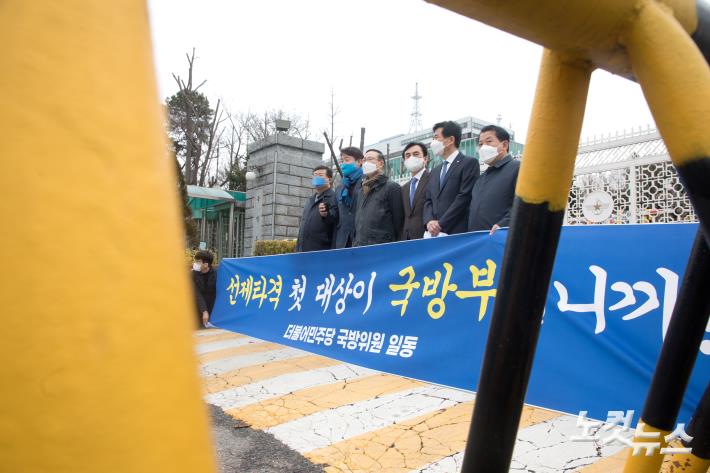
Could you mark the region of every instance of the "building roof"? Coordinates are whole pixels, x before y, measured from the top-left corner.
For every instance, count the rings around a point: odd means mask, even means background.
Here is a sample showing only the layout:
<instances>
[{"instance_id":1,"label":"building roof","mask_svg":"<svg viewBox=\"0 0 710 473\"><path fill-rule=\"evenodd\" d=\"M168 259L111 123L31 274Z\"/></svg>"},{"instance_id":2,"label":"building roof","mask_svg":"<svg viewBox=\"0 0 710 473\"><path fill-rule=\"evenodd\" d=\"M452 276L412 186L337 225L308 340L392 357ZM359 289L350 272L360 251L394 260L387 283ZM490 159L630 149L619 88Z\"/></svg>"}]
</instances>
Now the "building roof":
<instances>
[{"instance_id":1,"label":"building roof","mask_svg":"<svg viewBox=\"0 0 710 473\"><path fill-rule=\"evenodd\" d=\"M234 201L235 197L228 192L222 189L218 188L213 188L203 187L192 185L187 186L187 193L188 197L204 199L211 200Z\"/></svg>"},{"instance_id":2,"label":"building roof","mask_svg":"<svg viewBox=\"0 0 710 473\"><path fill-rule=\"evenodd\" d=\"M201 218L199 209L228 209L232 204L237 208L244 208L246 203L246 193L239 191L228 191L218 188L211 188L192 185L187 186L188 204L193 210L194 218Z\"/></svg>"},{"instance_id":3,"label":"building roof","mask_svg":"<svg viewBox=\"0 0 710 473\"><path fill-rule=\"evenodd\" d=\"M365 149L373 148L385 153L388 145L390 146L390 153L399 153L407 143L414 141L430 141L433 135L433 131L429 128L416 131L411 133L395 135L366 146ZM454 120L462 127L464 134L470 132L478 130L487 125L495 124L495 123L471 116L468 116ZM515 132L510 128L500 125L509 132L511 136L511 140L515 141Z\"/></svg>"}]
</instances>

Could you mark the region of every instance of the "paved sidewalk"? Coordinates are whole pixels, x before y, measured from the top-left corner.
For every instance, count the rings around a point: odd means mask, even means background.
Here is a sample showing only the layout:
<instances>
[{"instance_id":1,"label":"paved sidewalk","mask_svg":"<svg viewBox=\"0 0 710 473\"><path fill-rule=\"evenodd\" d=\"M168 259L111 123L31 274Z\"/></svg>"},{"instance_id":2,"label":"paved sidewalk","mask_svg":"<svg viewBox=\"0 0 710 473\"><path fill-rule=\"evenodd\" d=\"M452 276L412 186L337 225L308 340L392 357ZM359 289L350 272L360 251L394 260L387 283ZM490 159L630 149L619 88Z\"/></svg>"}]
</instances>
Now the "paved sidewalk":
<instances>
[{"instance_id":1,"label":"paved sidewalk","mask_svg":"<svg viewBox=\"0 0 710 473\"><path fill-rule=\"evenodd\" d=\"M227 415L218 408L211 406L210 411L213 426L212 431L220 473L279 473L288 472L323 473L322 467L314 465L296 452L290 449L272 436L262 431L250 428L243 423Z\"/></svg>"},{"instance_id":2,"label":"paved sidewalk","mask_svg":"<svg viewBox=\"0 0 710 473\"><path fill-rule=\"evenodd\" d=\"M292 348L225 331L212 329L199 331L195 335L206 401L215 407L213 413L219 458L225 472L307 472L324 470L329 473L404 472L438 473L459 471L474 402L473 393L420 382L359 367ZM621 472L625 455L621 445L603 445L599 442L572 442L571 437L582 433L575 417L543 409L525 406L510 471L543 473L576 472L582 473Z\"/></svg>"}]
</instances>

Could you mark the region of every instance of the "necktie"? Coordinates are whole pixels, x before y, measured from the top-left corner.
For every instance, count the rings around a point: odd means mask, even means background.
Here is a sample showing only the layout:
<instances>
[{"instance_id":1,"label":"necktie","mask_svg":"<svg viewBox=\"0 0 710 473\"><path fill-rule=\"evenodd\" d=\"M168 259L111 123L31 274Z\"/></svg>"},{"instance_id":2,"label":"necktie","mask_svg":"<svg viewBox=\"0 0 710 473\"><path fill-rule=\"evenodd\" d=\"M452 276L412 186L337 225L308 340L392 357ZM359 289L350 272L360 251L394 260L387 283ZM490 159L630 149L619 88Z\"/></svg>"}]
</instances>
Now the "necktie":
<instances>
[{"instance_id":1,"label":"necktie","mask_svg":"<svg viewBox=\"0 0 710 473\"><path fill-rule=\"evenodd\" d=\"M443 161L442 169L440 177L440 187L441 189L444 185L446 179L447 169L449 163L445 160L446 161Z\"/></svg>"},{"instance_id":2,"label":"necktie","mask_svg":"<svg viewBox=\"0 0 710 473\"><path fill-rule=\"evenodd\" d=\"M413 208L414 197L415 195L417 184L417 178L415 177L411 179L410 186L410 208Z\"/></svg>"}]
</instances>

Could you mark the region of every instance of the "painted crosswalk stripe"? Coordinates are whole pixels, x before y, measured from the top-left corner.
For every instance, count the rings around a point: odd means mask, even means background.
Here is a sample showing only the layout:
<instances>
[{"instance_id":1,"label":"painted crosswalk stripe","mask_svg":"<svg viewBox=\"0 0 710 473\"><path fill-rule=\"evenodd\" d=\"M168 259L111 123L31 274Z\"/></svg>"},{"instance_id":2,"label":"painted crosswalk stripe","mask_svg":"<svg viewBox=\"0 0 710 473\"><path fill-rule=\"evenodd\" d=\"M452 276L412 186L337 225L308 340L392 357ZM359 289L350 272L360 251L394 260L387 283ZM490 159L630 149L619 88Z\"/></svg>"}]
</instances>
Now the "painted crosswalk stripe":
<instances>
[{"instance_id":1,"label":"painted crosswalk stripe","mask_svg":"<svg viewBox=\"0 0 710 473\"><path fill-rule=\"evenodd\" d=\"M409 473L439 473L460 471L473 405L473 393L436 386L374 371L247 336L223 331L213 331L208 335L196 334L195 341L200 361L207 402L216 405L255 428L265 430L315 463L323 465L326 472L359 473L378 471ZM580 434L576 418L543 409L524 406L511 471L544 473L560 471L621 473L626 453L619 444L605 446L584 442L572 442L571 437Z\"/></svg>"},{"instance_id":2,"label":"painted crosswalk stripe","mask_svg":"<svg viewBox=\"0 0 710 473\"><path fill-rule=\"evenodd\" d=\"M252 405L227 411L230 415L243 421L254 428L265 429L323 411L340 407L393 393L424 386L424 383L406 378L385 374L375 374L375 375L296 391L288 394Z\"/></svg>"},{"instance_id":3,"label":"painted crosswalk stripe","mask_svg":"<svg viewBox=\"0 0 710 473\"><path fill-rule=\"evenodd\" d=\"M209 352L203 354L198 356L199 362L203 364L214 361L232 357L254 353L277 350L283 348L283 345L269 342L265 342L255 341L255 342L235 347L227 348Z\"/></svg>"},{"instance_id":4,"label":"painted crosswalk stripe","mask_svg":"<svg viewBox=\"0 0 710 473\"><path fill-rule=\"evenodd\" d=\"M315 463L329 465L325 471L375 471L408 472L463 450L473 407L473 401L467 401L446 409L442 409L357 436L321 449L306 452L305 456Z\"/></svg>"},{"instance_id":5,"label":"painted crosswalk stripe","mask_svg":"<svg viewBox=\"0 0 710 473\"><path fill-rule=\"evenodd\" d=\"M565 415L561 415L529 426L519 430L511 464L510 472L518 472L555 473L561 471L577 471L581 468L599 461L603 458L614 455L624 447L620 445L603 445L601 441L595 442L581 442L573 441L571 437L580 435L580 429L577 425L577 417ZM463 451L432 464L419 470L420 473L441 473L460 470L463 457Z\"/></svg>"},{"instance_id":6,"label":"painted crosswalk stripe","mask_svg":"<svg viewBox=\"0 0 710 473\"><path fill-rule=\"evenodd\" d=\"M231 389L207 395L205 401L226 410L248 405L286 394L294 391L324 384L332 383L347 379L351 379L374 374L371 370L347 364L336 365L299 373L293 373L287 374Z\"/></svg>"},{"instance_id":7,"label":"painted crosswalk stripe","mask_svg":"<svg viewBox=\"0 0 710 473\"><path fill-rule=\"evenodd\" d=\"M233 333L235 332L230 332L220 329L206 329L204 330L198 330L193 333L193 335L197 338L209 337L212 336L220 334L229 333Z\"/></svg>"},{"instance_id":8,"label":"painted crosswalk stripe","mask_svg":"<svg viewBox=\"0 0 710 473\"><path fill-rule=\"evenodd\" d=\"M306 452L305 456L314 462L329 465L325 471L373 471L384 470L394 472L406 472L421 468L456 454L464 449L474 403L469 401L400 422L384 428L366 433L321 449ZM544 421L559 415L550 411L525 407L521 421L522 426ZM435 471L458 471L450 469L441 469Z\"/></svg>"},{"instance_id":9,"label":"painted crosswalk stripe","mask_svg":"<svg viewBox=\"0 0 710 473\"><path fill-rule=\"evenodd\" d=\"M315 355L307 355L298 357L274 361L257 365L252 365L203 378L203 385L207 393L209 394L233 388L290 373L296 373L341 364L342 362L332 359Z\"/></svg>"},{"instance_id":10,"label":"painted crosswalk stripe","mask_svg":"<svg viewBox=\"0 0 710 473\"><path fill-rule=\"evenodd\" d=\"M631 453L632 448L624 447L614 454L575 471L575 473L622 473L628 457ZM690 471L687 465L682 464L675 454L667 454L664 459L659 473L679 473L685 470ZM671 442L670 446L675 447L682 448L683 444L678 440ZM644 451L638 453L642 456Z\"/></svg>"},{"instance_id":11,"label":"painted crosswalk stripe","mask_svg":"<svg viewBox=\"0 0 710 473\"><path fill-rule=\"evenodd\" d=\"M629 452L625 449L623 449L611 456L600 460L576 471L576 473L622 473L623 471L625 462ZM667 470L661 469L662 472Z\"/></svg>"},{"instance_id":12,"label":"painted crosswalk stripe","mask_svg":"<svg viewBox=\"0 0 710 473\"><path fill-rule=\"evenodd\" d=\"M458 403L471 400L473 395L464 391L436 386L422 387L399 392L321 412L268 429L267 431L293 449L302 453L313 449L322 448L334 443L393 424L393 423L452 406Z\"/></svg>"},{"instance_id":13,"label":"painted crosswalk stripe","mask_svg":"<svg viewBox=\"0 0 710 473\"><path fill-rule=\"evenodd\" d=\"M524 429L518 432L518 440L513 456L511 471L516 468L520 471L534 471L542 473L555 473L559 471L570 471L593 463L604 457L610 456L622 449L623 445L616 443L604 445L602 441L583 442L571 440L573 436L580 436L582 430L577 425L577 416L564 415Z\"/></svg>"},{"instance_id":14,"label":"painted crosswalk stripe","mask_svg":"<svg viewBox=\"0 0 710 473\"><path fill-rule=\"evenodd\" d=\"M284 347L284 348L264 352L226 358L205 363L201 366L200 371L203 376L213 376L247 366L255 365L307 355L307 353L297 349Z\"/></svg>"},{"instance_id":15,"label":"painted crosswalk stripe","mask_svg":"<svg viewBox=\"0 0 710 473\"><path fill-rule=\"evenodd\" d=\"M205 343L222 340L240 338L245 337L245 335L239 334L232 332L222 331L217 332L201 334L194 336L195 343Z\"/></svg>"},{"instance_id":16,"label":"painted crosswalk stripe","mask_svg":"<svg viewBox=\"0 0 710 473\"><path fill-rule=\"evenodd\" d=\"M199 355L228 348L236 347L252 343L262 343L262 341L251 337L240 337L238 338L233 338L206 343L201 343L196 346L196 353Z\"/></svg>"}]
</instances>

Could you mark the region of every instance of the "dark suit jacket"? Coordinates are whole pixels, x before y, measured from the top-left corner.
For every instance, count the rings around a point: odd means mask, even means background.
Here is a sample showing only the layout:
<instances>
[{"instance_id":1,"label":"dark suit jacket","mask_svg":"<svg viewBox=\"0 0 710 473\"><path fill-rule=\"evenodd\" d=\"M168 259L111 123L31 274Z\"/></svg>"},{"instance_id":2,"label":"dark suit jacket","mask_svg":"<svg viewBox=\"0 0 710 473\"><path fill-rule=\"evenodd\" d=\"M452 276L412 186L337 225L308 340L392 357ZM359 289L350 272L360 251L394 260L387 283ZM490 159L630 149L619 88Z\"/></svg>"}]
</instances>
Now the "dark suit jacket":
<instances>
[{"instance_id":1,"label":"dark suit jacket","mask_svg":"<svg viewBox=\"0 0 710 473\"><path fill-rule=\"evenodd\" d=\"M423 215L426 191L430 175L429 171L425 170L417 184L415 192L413 206L410 203L410 188L411 180L406 183L402 188L402 193L405 217L403 231L401 237L402 240L410 240L422 238L426 228L423 221Z\"/></svg>"},{"instance_id":2,"label":"dark suit jacket","mask_svg":"<svg viewBox=\"0 0 710 473\"><path fill-rule=\"evenodd\" d=\"M323 250L332 248L334 234L338 219L338 204L333 190L329 188L320 195L314 195L307 199L300 224L299 233L296 248L296 252L303 252ZM318 209L321 202L325 202L328 208L328 212L326 217L322 217Z\"/></svg>"},{"instance_id":3,"label":"dark suit jacket","mask_svg":"<svg viewBox=\"0 0 710 473\"><path fill-rule=\"evenodd\" d=\"M423 223L425 224L432 220L438 220L442 231L448 234L463 233L467 231L469 205L471 200L471 191L480 173L480 166L478 160L465 156L460 152L448 169L443 188L440 184L440 176L443 163L436 166L431 172L431 176L428 182L423 215Z\"/></svg>"},{"instance_id":4,"label":"dark suit jacket","mask_svg":"<svg viewBox=\"0 0 710 473\"><path fill-rule=\"evenodd\" d=\"M512 208L515 197L515 189L520 166L520 162L513 159L509 153L503 159L488 167L476 182L472 191L472 198L468 220L468 231L490 230L496 224L500 227L509 227Z\"/></svg>"}]
</instances>

